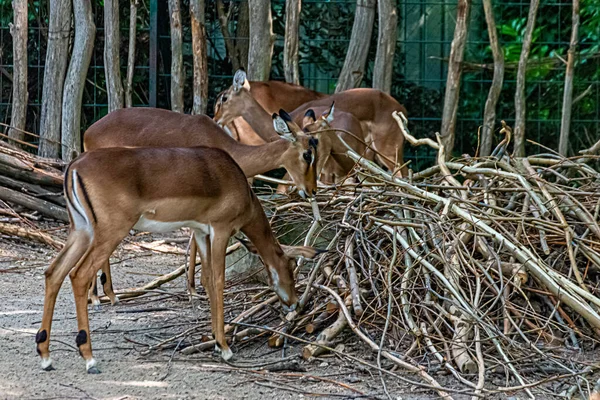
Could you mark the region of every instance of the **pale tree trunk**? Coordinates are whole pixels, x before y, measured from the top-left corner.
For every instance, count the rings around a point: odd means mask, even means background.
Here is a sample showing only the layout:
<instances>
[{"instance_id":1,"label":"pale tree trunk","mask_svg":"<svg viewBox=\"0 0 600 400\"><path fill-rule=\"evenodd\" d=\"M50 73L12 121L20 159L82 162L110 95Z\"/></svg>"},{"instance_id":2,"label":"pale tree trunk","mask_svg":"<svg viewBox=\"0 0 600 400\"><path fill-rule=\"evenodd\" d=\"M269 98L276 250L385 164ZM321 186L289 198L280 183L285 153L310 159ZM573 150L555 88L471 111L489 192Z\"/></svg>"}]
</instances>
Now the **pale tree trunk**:
<instances>
[{"instance_id":1,"label":"pale tree trunk","mask_svg":"<svg viewBox=\"0 0 600 400\"><path fill-rule=\"evenodd\" d=\"M359 86L363 77L370 44L374 21L376 0L357 0L355 15L352 30L351 37L344 64L338 80L335 92L337 93L346 90Z\"/></svg>"},{"instance_id":2,"label":"pale tree trunk","mask_svg":"<svg viewBox=\"0 0 600 400\"><path fill-rule=\"evenodd\" d=\"M109 112L123 107L123 88L121 79L120 64L120 57L119 53L120 47L119 16L119 0L104 0L104 29L105 39L104 54L105 70L108 100L108 106Z\"/></svg>"},{"instance_id":3,"label":"pale tree trunk","mask_svg":"<svg viewBox=\"0 0 600 400\"><path fill-rule=\"evenodd\" d=\"M183 93L184 89L183 63L182 48L182 28L181 21L180 0L169 0L170 25L171 43L171 107L173 111L180 112L184 111Z\"/></svg>"},{"instance_id":4,"label":"pale tree trunk","mask_svg":"<svg viewBox=\"0 0 600 400\"><path fill-rule=\"evenodd\" d=\"M250 41L249 45L248 66L248 80L265 81L269 79L271 66L274 38L272 29L271 0L249 0Z\"/></svg>"},{"instance_id":5,"label":"pale tree trunk","mask_svg":"<svg viewBox=\"0 0 600 400\"><path fill-rule=\"evenodd\" d=\"M133 81L135 62L136 39L137 21L137 12L138 0L130 0L130 9L129 32L128 54L127 69L127 74L125 90L125 104L127 108L132 107L132 101Z\"/></svg>"},{"instance_id":6,"label":"pale tree trunk","mask_svg":"<svg viewBox=\"0 0 600 400\"><path fill-rule=\"evenodd\" d=\"M45 64L40 123L40 141L38 151L40 156L44 157L59 158L61 151L61 127L61 117L63 88L69 55L69 44L71 24L71 0L55 0L50 3L50 12L48 26L48 40Z\"/></svg>"},{"instance_id":7,"label":"pale tree trunk","mask_svg":"<svg viewBox=\"0 0 600 400\"><path fill-rule=\"evenodd\" d=\"M483 0L483 3L489 38L494 61L494 71L491 85L485 105L481 137L480 156L489 156L492 150L494 129L496 117L496 107L502 89L504 73L504 54L498 39L497 31L493 12L493 8L491 0Z\"/></svg>"},{"instance_id":8,"label":"pale tree trunk","mask_svg":"<svg viewBox=\"0 0 600 400\"><path fill-rule=\"evenodd\" d=\"M75 36L70 64L67 73L63 95L62 112L62 159L69 162L81 152L81 133L80 128L81 118L82 100L88 69L92 54L96 27L93 18L90 0L73 0L73 13L75 21Z\"/></svg>"},{"instance_id":9,"label":"pale tree trunk","mask_svg":"<svg viewBox=\"0 0 600 400\"><path fill-rule=\"evenodd\" d=\"M458 0L456 23L449 59L448 70L441 129L442 141L445 148L447 159L451 156L455 140L455 131L457 111L459 101L460 87L462 71L462 65L467 38L469 11L470 13L471 0Z\"/></svg>"},{"instance_id":10,"label":"pale tree trunk","mask_svg":"<svg viewBox=\"0 0 600 400\"><path fill-rule=\"evenodd\" d=\"M515 116L514 139L514 155L517 157L523 157L525 154L525 144L526 100L525 96L526 74L527 64L532 42L532 37L539 5L539 0L531 0L526 28L523 41L521 54L519 59L516 83L515 102Z\"/></svg>"},{"instance_id":11,"label":"pale tree trunk","mask_svg":"<svg viewBox=\"0 0 600 400\"><path fill-rule=\"evenodd\" d=\"M207 44L205 24L205 0L190 0L190 10L192 37L192 50L194 70L193 71L193 105L192 114L206 114L208 99L208 77L207 54Z\"/></svg>"},{"instance_id":12,"label":"pale tree trunk","mask_svg":"<svg viewBox=\"0 0 600 400\"><path fill-rule=\"evenodd\" d=\"M216 5L220 27L225 43L227 55L231 62L234 71L242 67L247 67L249 43L249 15L248 0L242 0L239 4L239 12L235 32L233 35L229 29L229 17L233 11L233 3L230 4L229 12L226 12L223 0L217 0Z\"/></svg>"},{"instance_id":13,"label":"pale tree trunk","mask_svg":"<svg viewBox=\"0 0 600 400\"><path fill-rule=\"evenodd\" d=\"M12 98L11 127L17 129L9 129L8 133L9 137L21 141L25 140L24 133L20 131L25 129L28 99L27 75L28 76L27 65L28 61L27 52L28 24L28 7L27 0L12 0L12 6L14 15L13 24L10 24L10 32L13 39L13 83Z\"/></svg>"},{"instance_id":14,"label":"pale tree trunk","mask_svg":"<svg viewBox=\"0 0 600 400\"><path fill-rule=\"evenodd\" d=\"M576 50L578 39L578 33L580 17L579 14L579 0L573 0L572 21L572 29L566 69L564 89L561 126L559 146L559 153L564 156L567 156L573 100L573 84Z\"/></svg>"},{"instance_id":15,"label":"pale tree trunk","mask_svg":"<svg viewBox=\"0 0 600 400\"><path fill-rule=\"evenodd\" d=\"M286 0L286 14L283 63L285 78L286 82L295 84L299 84L299 28L301 5L301 0Z\"/></svg>"},{"instance_id":16,"label":"pale tree trunk","mask_svg":"<svg viewBox=\"0 0 600 400\"><path fill-rule=\"evenodd\" d=\"M398 17L397 14L396 0L378 0L378 18L379 22L378 43L373 72L373 87L389 94L391 90L392 80L393 64L396 46Z\"/></svg>"}]
</instances>

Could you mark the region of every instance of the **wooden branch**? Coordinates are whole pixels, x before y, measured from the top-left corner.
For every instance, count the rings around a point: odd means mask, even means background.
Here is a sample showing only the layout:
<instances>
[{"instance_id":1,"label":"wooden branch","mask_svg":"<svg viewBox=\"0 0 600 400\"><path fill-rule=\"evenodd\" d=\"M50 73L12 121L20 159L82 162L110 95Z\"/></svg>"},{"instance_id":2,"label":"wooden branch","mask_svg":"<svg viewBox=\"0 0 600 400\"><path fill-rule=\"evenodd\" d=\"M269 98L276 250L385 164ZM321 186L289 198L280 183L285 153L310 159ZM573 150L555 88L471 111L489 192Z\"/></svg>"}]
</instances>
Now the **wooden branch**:
<instances>
[{"instance_id":1,"label":"wooden branch","mask_svg":"<svg viewBox=\"0 0 600 400\"><path fill-rule=\"evenodd\" d=\"M62 191L58 191L54 192L37 185L12 179L0 173L0 186L13 189L27 194L34 195L38 198L43 198L62 207L66 207L66 203L64 199Z\"/></svg>"},{"instance_id":2,"label":"wooden branch","mask_svg":"<svg viewBox=\"0 0 600 400\"><path fill-rule=\"evenodd\" d=\"M29 228L12 224L0 223L0 232L8 235L15 236L35 241L46 244L56 249L60 249L64 244L63 242L52 238L51 236L45 233L38 231L33 230Z\"/></svg>"},{"instance_id":3,"label":"wooden branch","mask_svg":"<svg viewBox=\"0 0 600 400\"><path fill-rule=\"evenodd\" d=\"M29 196L24 194L4 187L0 187L0 200L14 203L39 212L43 215L65 222L69 222L68 214L65 209L49 202L44 200Z\"/></svg>"}]
</instances>

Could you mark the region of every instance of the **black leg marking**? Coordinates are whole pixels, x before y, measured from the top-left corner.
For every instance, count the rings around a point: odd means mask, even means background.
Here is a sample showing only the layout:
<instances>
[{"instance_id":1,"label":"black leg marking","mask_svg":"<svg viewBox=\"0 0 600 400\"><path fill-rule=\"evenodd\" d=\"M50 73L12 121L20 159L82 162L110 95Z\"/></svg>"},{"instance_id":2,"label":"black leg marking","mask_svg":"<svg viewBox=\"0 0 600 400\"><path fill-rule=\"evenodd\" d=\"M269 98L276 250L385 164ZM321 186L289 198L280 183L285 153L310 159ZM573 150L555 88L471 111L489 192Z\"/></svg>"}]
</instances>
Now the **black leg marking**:
<instances>
[{"instance_id":1,"label":"black leg marking","mask_svg":"<svg viewBox=\"0 0 600 400\"><path fill-rule=\"evenodd\" d=\"M97 285L94 285L93 288L93 294L94 296L98 296L98 292Z\"/></svg>"},{"instance_id":2,"label":"black leg marking","mask_svg":"<svg viewBox=\"0 0 600 400\"><path fill-rule=\"evenodd\" d=\"M76 343L78 347L86 343L87 341L87 332L84 330L80 330L76 338Z\"/></svg>"},{"instance_id":3,"label":"black leg marking","mask_svg":"<svg viewBox=\"0 0 600 400\"><path fill-rule=\"evenodd\" d=\"M41 351L40 350L36 345L36 351L39 356L41 356Z\"/></svg>"},{"instance_id":4,"label":"black leg marking","mask_svg":"<svg viewBox=\"0 0 600 400\"><path fill-rule=\"evenodd\" d=\"M106 284L107 280L106 274L103 272L100 277L101 284L104 286Z\"/></svg>"},{"instance_id":5,"label":"black leg marking","mask_svg":"<svg viewBox=\"0 0 600 400\"><path fill-rule=\"evenodd\" d=\"M37 344L45 342L47 339L47 334L46 330L42 330L37 333L36 336L35 340Z\"/></svg>"}]
</instances>

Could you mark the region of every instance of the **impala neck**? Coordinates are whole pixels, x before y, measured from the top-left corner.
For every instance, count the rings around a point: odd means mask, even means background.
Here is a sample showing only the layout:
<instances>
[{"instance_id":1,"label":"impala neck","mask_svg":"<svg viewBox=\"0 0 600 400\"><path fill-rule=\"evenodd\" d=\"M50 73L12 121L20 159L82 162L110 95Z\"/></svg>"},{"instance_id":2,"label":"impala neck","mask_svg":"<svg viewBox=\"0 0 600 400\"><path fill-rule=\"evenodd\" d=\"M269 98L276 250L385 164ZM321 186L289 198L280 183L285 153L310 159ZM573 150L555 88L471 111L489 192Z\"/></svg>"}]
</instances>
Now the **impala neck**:
<instances>
[{"instance_id":1,"label":"impala neck","mask_svg":"<svg viewBox=\"0 0 600 400\"><path fill-rule=\"evenodd\" d=\"M228 141L224 149L233 158L243 171L247 178L279 168L283 165L283 156L285 152L292 144L288 141L284 139L278 138L278 140L258 146L252 146L241 144L233 140Z\"/></svg>"},{"instance_id":2,"label":"impala neck","mask_svg":"<svg viewBox=\"0 0 600 400\"><path fill-rule=\"evenodd\" d=\"M279 137L273 127L273 123L272 116L248 93L244 93L244 108L242 109L240 114L258 135L267 142L276 141Z\"/></svg>"}]
</instances>

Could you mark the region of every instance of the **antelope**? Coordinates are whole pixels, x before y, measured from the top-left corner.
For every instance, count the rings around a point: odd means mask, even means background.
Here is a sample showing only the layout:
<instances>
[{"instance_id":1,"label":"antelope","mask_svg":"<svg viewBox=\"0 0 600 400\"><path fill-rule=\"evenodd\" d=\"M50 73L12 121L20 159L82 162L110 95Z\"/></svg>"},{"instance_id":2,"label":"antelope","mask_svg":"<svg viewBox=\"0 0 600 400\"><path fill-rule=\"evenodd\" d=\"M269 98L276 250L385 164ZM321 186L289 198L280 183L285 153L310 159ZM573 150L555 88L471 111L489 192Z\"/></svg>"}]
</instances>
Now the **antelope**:
<instances>
[{"instance_id":1,"label":"antelope","mask_svg":"<svg viewBox=\"0 0 600 400\"><path fill-rule=\"evenodd\" d=\"M237 162L248 178L277 168L284 167L300 190L300 196L311 197L315 194L317 186L317 163L319 165L318 138L303 133L284 112L288 122L277 116L269 118L271 124L269 128L278 139L260 146L248 146L237 142L222 130L215 122L205 115L187 115L166 110L150 108L127 108L114 111L93 124L84 134L84 147L86 151L103 148L116 147L181 147L204 146L223 149ZM113 304L119 301L113 290L108 260L102 268L101 282L105 293ZM191 296L196 295L195 280L196 242L192 240L188 273L188 289ZM100 303L95 280L90 290L93 307L98 308ZM276 131L273 127L274 123L278 127Z\"/></svg>"},{"instance_id":2,"label":"antelope","mask_svg":"<svg viewBox=\"0 0 600 400\"><path fill-rule=\"evenodd\" d=\"M234 85L217 95L215 104L214 119L237 140L242 143L252 145L259 145L272 140L272 136L265 140L265 135L253 128L256 124L256 116L249 108L241 107L240 112L232 118L224 118L221 105L235 99L240 93L238 89L241 83L261 108L270 114L276 113L279 109L292 110L307 102L328 96L327 95L296 85L278 81L263 82L259 81L247 81L244 69L240 68L234 76Z\"/></svg>"},{"instance_id":3,"label":"antelope","mask_svg":"<svg viewBox=\"0 0 600 400\"><path fill-rule=\"evenodd\" d=\"M65 278L69 273L73 289L76 307L78 331L75 341L85 362L88 374L99 373L92 353L87 304L87 292L95 275L121 241L134 229L156 232L167 232L186 226L194 231L202 262L202 284L206 288L210 302L212 330L216 341L216 349L225 361L233 357L224 334L223 292L226 248L230 237L241 230L255 247L268 271L270 285L283 305L295 310L297 302L293 272L295 256L314 257L320 252L310 247L290 247L283 249L274 236L259 200L248 185L244 172L224 150L204 147L185 148L112 148L95 150L84 153L69 165L65 174L64 189L70 221L70 231L66 244L45 272L45 296L42 322L35 339L43 370L53 370L49 349L52 319L57 295Z\"/></svg>"},{"instance_id":4,"label":"antelope","mask_svg":"<svg viewBox=\"0 0 600 400\"><path fill-rule=\"evenodd\" d=\"M336 103L336 110L352 114L361 125L362 140L373 145L376 163L399 175L407 175L407 168L403 166L399 172L397 167L403 165L404 137L392 116L392 111L399 111L407 115L406 109L392 97L376 89L361 88L352 89L329 96L320 97L303 104L291 112L296 123L300 125L305 114L311 109L326 107ZM276 138L271 130L262 129L265 123L264 118L258 120L260 114L256 111L259 101L253 97L251 85L247 80L244 70L238 70L235 75L233 84L217 101L215 119L221 126L227 125L236 118L243 116L261 138L267 142ZM343 120L338 118L332 125L333 129L337 127L338 122Z\"/></svg>"}]
</instances>

